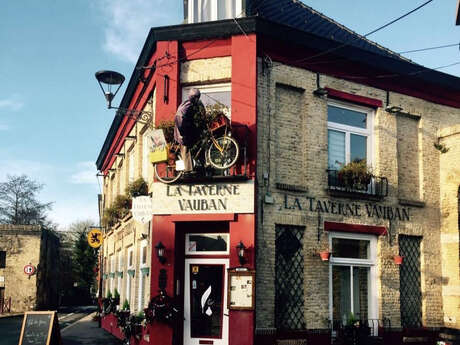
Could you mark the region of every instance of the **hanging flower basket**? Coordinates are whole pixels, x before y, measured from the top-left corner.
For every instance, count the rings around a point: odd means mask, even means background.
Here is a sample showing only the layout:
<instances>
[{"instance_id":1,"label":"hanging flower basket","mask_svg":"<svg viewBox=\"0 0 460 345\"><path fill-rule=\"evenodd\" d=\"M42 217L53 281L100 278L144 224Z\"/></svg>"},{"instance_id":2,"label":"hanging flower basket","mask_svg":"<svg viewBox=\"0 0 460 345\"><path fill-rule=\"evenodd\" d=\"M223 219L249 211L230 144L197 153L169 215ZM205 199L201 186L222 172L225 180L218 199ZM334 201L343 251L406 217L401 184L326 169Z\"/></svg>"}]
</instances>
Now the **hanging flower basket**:
<instances>
[{"instance_id":1,"label":"hanging flower basket","mask_svg":"<svg viewBox=\"0 0 460 345\"><path fill-rule=\"evenodd\" d=\"M400 265L403 263L403 258L405 257L397 255L393 258L395 264Z\"/></svg>"},{"instance_id":2,"label":"hanging flower basket","mask_svg":"<svg viewBox=\"0 0 460 345\"><path fill-rule=\"evenodd\" d=\"M328 251L323 251L319 252L320 257L322 261L328 261L330 256L330 252Z\"/></svg>"}]
</instances>

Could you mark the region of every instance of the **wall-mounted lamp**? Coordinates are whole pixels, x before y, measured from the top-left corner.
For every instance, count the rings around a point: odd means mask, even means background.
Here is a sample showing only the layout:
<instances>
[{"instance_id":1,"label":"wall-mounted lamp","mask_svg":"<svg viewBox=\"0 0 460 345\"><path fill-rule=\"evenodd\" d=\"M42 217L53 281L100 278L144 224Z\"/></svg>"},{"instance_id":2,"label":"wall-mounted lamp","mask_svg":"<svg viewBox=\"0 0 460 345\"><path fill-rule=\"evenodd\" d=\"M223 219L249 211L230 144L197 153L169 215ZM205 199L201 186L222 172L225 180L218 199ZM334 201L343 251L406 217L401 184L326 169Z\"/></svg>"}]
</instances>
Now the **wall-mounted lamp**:
<instances>
[{"instance_id":1,"label":"wall-mounted lamp","mask_svg":"<svg viewBox=\"0 0 460 345\"><path fill-rule=\"evenodd\" d=\"M125 80L125 78L122 74L115 71L106 70L102 70L95 73L95 76L100 86L105 98L107 102L108 109L115 109L124 114L128 117L140 122L149 123L152 119L152 112L145 111L141 111L125 108L118 107L114 107L110 104L114 98ZM112 92L112 87L117 87L115 91L116 92Z\"/></svg>"},{"instance_id":2,"label":"wall-mounted lamp","mask_svg":"<svg viewBox=\"0 0 460 345\"><path fill-rule=\"evenodd\" d=\"M246 262L245 252L246 248L242 241L241 240L237 246L236 246L238 257L240 264L240 265L244 265Z\"/></svg>"},{"instance_id":3,"label":"wall-mounted lamp","mask_svg":"<svg viewBox=\"0 0 460 345\"><path fill-rule=\"evenodd\" d=\"M165 251L165 247L162 243L161 240L155 247L157 254L158 260L159 260L161 264L164 264L166 262Z\"/></svg>"},{"instance_id":4,"label":"wall-mounted lamp","mask_svg":"<svg viewBox=\"0 0 460 345\"><path fill-rule=\"evenodd\" d=\"M324 97L328 95L328 93L327 89L320 86L320 75L318 72L316 75L316 79L317 89L313 91L313 94L318 97Z\"/></svg>"},{"instance_id":5,"label":"wall-mounted lamp","mask_svg":"<svg viewBox=\"0 0 460 345\"><path fill-rule=\"evenodd\" d=\"M402 107L398 106L387 106L385 109L385 111L389 113L394 114L401 112L403 109Z\"/></svg>"},{"instance_id":6,"label":"wall-mounted lamp","mask_svg":"<svg viewBox=\"0 0 460 345\"><path fill-rule=\"evenodd\" d=\"M385 111L391 114L395 114L400 112L404 109L402 107L398 106L390 106L390 93L391 92L387 91L386 96L386 106Z\"/></svg>"}]
</instances>

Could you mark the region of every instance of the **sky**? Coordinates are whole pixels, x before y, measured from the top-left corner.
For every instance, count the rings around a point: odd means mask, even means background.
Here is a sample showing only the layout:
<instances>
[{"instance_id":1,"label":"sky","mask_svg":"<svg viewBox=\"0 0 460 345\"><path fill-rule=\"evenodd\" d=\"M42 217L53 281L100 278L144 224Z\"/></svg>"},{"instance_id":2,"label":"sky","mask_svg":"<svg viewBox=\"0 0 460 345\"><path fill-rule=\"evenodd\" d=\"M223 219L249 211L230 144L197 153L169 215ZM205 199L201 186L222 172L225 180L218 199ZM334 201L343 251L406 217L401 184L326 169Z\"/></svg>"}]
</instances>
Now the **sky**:
<instances>
[{"instance_id":1,"label":"sky","mask_svg":"<svg viewBox=\"0 0 460 345\"><path fill-rule=\"evenodd\" d=\"M102 69L115 70L130 78L150 27L179 24L183 21L183 0L40 0L0 0L0 182L6 181L7 175L24 174L45 185L39 197L44 202L54 202L49 218L63 229L74 222L91 218L96 223L98 218L97 195L100 191L95 163L115 114L113 110L109 111L93 73ZM422 9L368 38L396 52L460 43L460 26L455 26L457 0L434 0ZM365 34L422 4L425 0L398 1L394 0L303 0L303 2L360 34ZM432 68L460 62L459 46L403 55L419 64ZM460 77L460 63L440 71ZM113 104L118 105L126 86L124 84Z\"/></svg>"}]
</instances>

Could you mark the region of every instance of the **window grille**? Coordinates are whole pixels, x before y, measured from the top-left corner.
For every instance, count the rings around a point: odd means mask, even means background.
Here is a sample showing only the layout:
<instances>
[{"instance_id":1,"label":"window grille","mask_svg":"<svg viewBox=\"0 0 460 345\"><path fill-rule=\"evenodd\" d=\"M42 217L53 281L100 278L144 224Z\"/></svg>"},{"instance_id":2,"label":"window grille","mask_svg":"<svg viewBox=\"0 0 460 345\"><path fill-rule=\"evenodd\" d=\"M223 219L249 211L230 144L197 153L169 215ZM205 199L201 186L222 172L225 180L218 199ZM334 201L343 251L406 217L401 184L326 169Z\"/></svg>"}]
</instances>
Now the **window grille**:
<instances>
[{"instance_id":1,"label":"window grille","mask_svg":"<svg viewBox=\"0 0 460 345\"><path fill-rule=\"evenodd\" d=\"M286 330L296 330L305 329L303 285L304 281L303 264L304 266L302 240L304 232L304 227L288 226L282 226L280 225L276 227L276 240L275 293L275 318L276 328Z\"/></svg>"},{"instance_id":2,"label":"window grille","mask_svg":"<svg viewBox=\"0 0 460 345\"><path fill-rule=\"evenodd\" d=\"M413 236L399 235L399 254L404 257L404 261L402 265L400 265L400 300L401 322L402 327L409 328L422 327L422 298L421 289L420 248L421 238Z\"/></svg>"}]
</instances>

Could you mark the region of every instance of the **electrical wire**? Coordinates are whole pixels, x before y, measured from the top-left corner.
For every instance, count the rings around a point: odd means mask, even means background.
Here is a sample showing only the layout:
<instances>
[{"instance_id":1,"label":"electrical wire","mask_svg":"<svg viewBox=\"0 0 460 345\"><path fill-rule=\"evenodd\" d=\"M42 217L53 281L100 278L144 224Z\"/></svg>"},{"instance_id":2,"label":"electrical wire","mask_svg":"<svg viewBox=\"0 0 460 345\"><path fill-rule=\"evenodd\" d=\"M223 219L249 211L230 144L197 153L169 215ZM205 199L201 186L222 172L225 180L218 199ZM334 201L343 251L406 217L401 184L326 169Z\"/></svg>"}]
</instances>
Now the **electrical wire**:
<instances>
[{"instance_id":1,"label":"electrical wire","mask_svg":"<svg viewBox=\"0 0 460 345\"><path fill-rule=\"evenodd\" d=\"M418 52L426 51L431 50L446 48L450 47L454 47L458 46L460 49L460 43L454 43L456 44L451 44L445 45L419 49L404 51L398 52L398 54L404 54Z\"/></svg>"},{"instance_id":2,"label":"electrical wire","mask_svg":"<svg viewBox=\"0 0 460 345\"><path fill-rule=\"evenodd\" d=\"M435 0L429 0L416 8L387 23L377 28L362 36L356 34L350 41L343 43L336 47L327 50L317 54L295 61L296 62L304 62L318 57L323 56L343 48L350 45L356 40L361 38L365 38L387 27L404 18L422 8L430 3Z\"/></svg>"}]
</instances>

